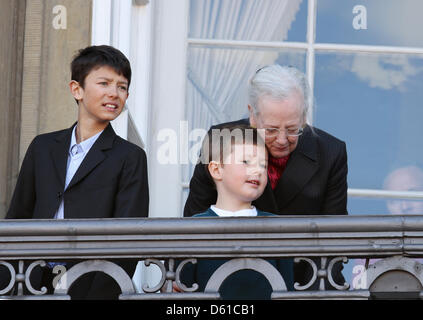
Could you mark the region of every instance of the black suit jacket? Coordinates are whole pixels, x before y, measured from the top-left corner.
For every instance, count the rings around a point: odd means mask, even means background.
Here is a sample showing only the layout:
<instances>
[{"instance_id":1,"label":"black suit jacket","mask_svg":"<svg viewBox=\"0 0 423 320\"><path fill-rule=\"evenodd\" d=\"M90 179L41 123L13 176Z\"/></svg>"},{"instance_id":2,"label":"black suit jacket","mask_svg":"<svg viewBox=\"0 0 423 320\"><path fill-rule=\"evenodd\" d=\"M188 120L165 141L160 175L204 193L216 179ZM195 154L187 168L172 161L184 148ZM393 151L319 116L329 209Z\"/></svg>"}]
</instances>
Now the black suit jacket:
<instances>
[{"instance_id":1,"label":"black suit jacket","mask_svg":"<svg viewBox=\"0 0 423 320\"><path fill-rule=\"evenodd\" d=\"M6 218L11 219L50 219L54 217L62 199L64 200L64 218L110 218L133 217L147 217L149 201L146 154L142 149L116 135L110 123L96 141L75 174L66 191L64 191L68 153L71 139L72 128L56 132L39 135L33 140L28 149L23 162L10 206Z\"/></svg>"},{"instance_id":2,"label":"black suit jacket","mask_svg":"<svg viewBox=\"0 0 423 320\"><path fill-rule=\"evenodd\" d=\"M73 127L60 131L39 135L31 143L24 158L11 203L6 219L53 219L62 199L64 200L64 219L83 218L113 218L148 217L149 196L146 155L144 150L116 135L110 123L96 141L86 156L65 191L64 189L68 154ZM89 275L91 279L83 282L73 297L80 298L103 298L116 297L116 290L121 291L110 278L99 273L95 276ZM135 270L136 262L125 261L121 264L131 276ZM109 290L107 284L114 288Z\"/></svg>"},{"instance_id":3,"label":"black suit jacket","mask_svg":"<svg viewBox=\"0 0 423 320\"><path fill-rule=\"evenodd\" d=\"M273 191L269 181L261 197L253 202L257 209L280 215L342 215L347 214L347 155L345 143L322 130L306 126L304 133L300 136L296 149L291 153L286 167L275 189ZM217 193L213 183L208 176L204 165L200 163L196 166L190 182L190 191L184 209L184 216L188 217L206 210L217 201ZM311 268L301 264L295 268L295 280L304 285L311 277ZM343 284L343 278L339 269L338 276L333 276L336 282ZM249 124L249 119L244 119L232 122L232 124ZM229 125L229 123L213 126L210 130Z\"/></svg>"}]
</instances>

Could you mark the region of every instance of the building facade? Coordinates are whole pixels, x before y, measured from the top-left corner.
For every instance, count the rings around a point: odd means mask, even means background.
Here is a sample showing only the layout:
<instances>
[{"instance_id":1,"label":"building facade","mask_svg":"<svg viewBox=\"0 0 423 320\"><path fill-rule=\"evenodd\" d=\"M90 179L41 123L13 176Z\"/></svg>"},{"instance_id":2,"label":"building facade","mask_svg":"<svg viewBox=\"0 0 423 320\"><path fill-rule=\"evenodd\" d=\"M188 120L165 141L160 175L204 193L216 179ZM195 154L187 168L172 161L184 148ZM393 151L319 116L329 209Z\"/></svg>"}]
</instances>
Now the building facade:
<instances>
[{"instance_id":1,"label":"building facade","mask_svg":"<svg viewBox=\"0 0 423 320\"><path fill-rule=\"evenodd\" d=\"M423 214L423 157L421 120L423 116L423 40L421 36L423 3L419 0L369 0L355 1L313 0L0 0L1 41L0 56L1 100L0 107L0 218L5 216L24 155L29 144L37 134L69 127L75 122L77 109L67 85L70 79L69 63L77 50L92 44L108 44L117 47L129 57L134 72L126 110L112 124L119 135L147 150L150 188L150 217L181 217L201 138L212 124L247 117L246 84L251 74L263 65L275 63L293 65L307 74L314 96L308 122L344 140L347 144L349 173L348 178L349 190L348 209L350 214Z\"/></svg>"},{"instance_id":2,"label":"building facade","mask_svg":"<svg viewBox=\"0 0 423 320\"><path fill-rule=\"evenodd\" d=\"M76 107L68 89L70 61L77 50L91 44L109 44L117 47L129 57L134 72L126 111L112 124L119 135L145 148L149 158L151 217L165 216L176 217L181 216L201 138L210 125L247 116L246 83L253 72L263 65L274 63L293 65L306 73L314 93L313 106L308 118L310 123L347 142L349 197L348 207L350 214L423 213L422 151L421 144L422 129L423 43L418 31L423 25L418 15L422 5L420 1L408 0L400 4L396 1L364 1L351 3L328 0L234 0L91 0L1 0L2 41L11 45L0 48L2 88L0 139L0 216L4 216L11 197L21 161L30 142L37 134L71 126L76 118ZM162 181L173 181L164 185Z\"/></svg>"}]
</instances>

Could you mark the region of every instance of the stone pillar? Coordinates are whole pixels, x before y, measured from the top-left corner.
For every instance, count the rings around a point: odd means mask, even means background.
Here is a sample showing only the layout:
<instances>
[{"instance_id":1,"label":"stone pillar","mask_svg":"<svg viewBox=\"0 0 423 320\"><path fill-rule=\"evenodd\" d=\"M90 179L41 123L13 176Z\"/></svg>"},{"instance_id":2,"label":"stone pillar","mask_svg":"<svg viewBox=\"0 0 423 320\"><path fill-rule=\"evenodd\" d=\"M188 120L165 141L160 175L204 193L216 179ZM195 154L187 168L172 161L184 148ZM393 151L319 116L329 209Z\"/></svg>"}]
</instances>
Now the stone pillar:
<instances>
[{"instance_id":1,"label":"stone pillar","mask_svg":"<svg viewBox=\"0 0 423 320\"><path fill-rule=\"evenodd\" d=\"M37 134L58 130L71 126L76 121L77 111L77 106L70 93L68 85L70 78L70 63L77 50L91 44L91 1L83 0L27 0L23 88L22 95L22 112L21 135L19 157L21 162L30 143Z\"/></svg>"},{"instance_id":2,"label":"stone pillar","mask_svg":"<svg viewBox=\"0 0 423 320\"><path fill-rule=\"evenodd\" d=\"M0 44L0 80L0 121L0 218L4 217L12 191L19 168L18 154L19 146L20 114L23 58L23 49L24 43L23 39L25 22L25 12L26 0L0 0Z\"/></svg>"}]
</instances>

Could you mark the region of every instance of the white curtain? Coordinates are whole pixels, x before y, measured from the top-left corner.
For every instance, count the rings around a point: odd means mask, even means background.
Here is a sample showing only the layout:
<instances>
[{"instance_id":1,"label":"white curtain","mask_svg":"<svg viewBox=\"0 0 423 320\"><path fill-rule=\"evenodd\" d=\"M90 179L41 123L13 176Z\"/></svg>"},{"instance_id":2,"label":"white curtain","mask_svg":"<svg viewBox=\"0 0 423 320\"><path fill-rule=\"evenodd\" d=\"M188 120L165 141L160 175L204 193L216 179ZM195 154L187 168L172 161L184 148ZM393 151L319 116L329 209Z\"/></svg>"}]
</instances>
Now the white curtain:
<instances>
[{"instance_id":1,"label":"white curtain","mask_svg":"<svg viewBox=\"0 0 423 320\"><path fill-rule=\"evenodd\" d=\"M200 47L193 45L188 49L188 73L186 118L189 122L191 129L199 128L207 129L213 124L234 120L247 116L247 105L248 101L246 89L248 80L257 68L264 65L274 63L280 53L274 50L235 49L210 47ZM286 40L288 32L298 10L302 0L190 0L190 38L263 41L281 41ZM192 166L185 174L185 178L189 181L192 171Z\"/></svg>"}]
</instances>

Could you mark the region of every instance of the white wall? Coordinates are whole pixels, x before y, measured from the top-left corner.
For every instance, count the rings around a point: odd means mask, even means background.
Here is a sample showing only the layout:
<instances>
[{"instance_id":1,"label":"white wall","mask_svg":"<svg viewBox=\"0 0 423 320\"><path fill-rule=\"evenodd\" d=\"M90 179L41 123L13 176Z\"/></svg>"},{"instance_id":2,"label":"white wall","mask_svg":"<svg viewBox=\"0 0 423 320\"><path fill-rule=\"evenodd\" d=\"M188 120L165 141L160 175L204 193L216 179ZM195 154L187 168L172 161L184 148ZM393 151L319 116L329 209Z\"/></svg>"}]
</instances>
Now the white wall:
<instances>
[{"instance_id":1,"label":"white wall","mask_svg":"<svg viewBox=\"0 0 423 320\"><path fill-rule=\"evenodd\" d=\"M153 33L154 43L153 51L154 57L153 61L150 130L151 137L149 141L150 193L150 217L177 217L181 215L181 171L179 164L159 164L157 154L161 144L156 139L161 130L167 129L179 133L180 121L184 120L186 73L187 30L188 26L188 0L154 0L154 29Z\"/></svg>"}]
</instances>

